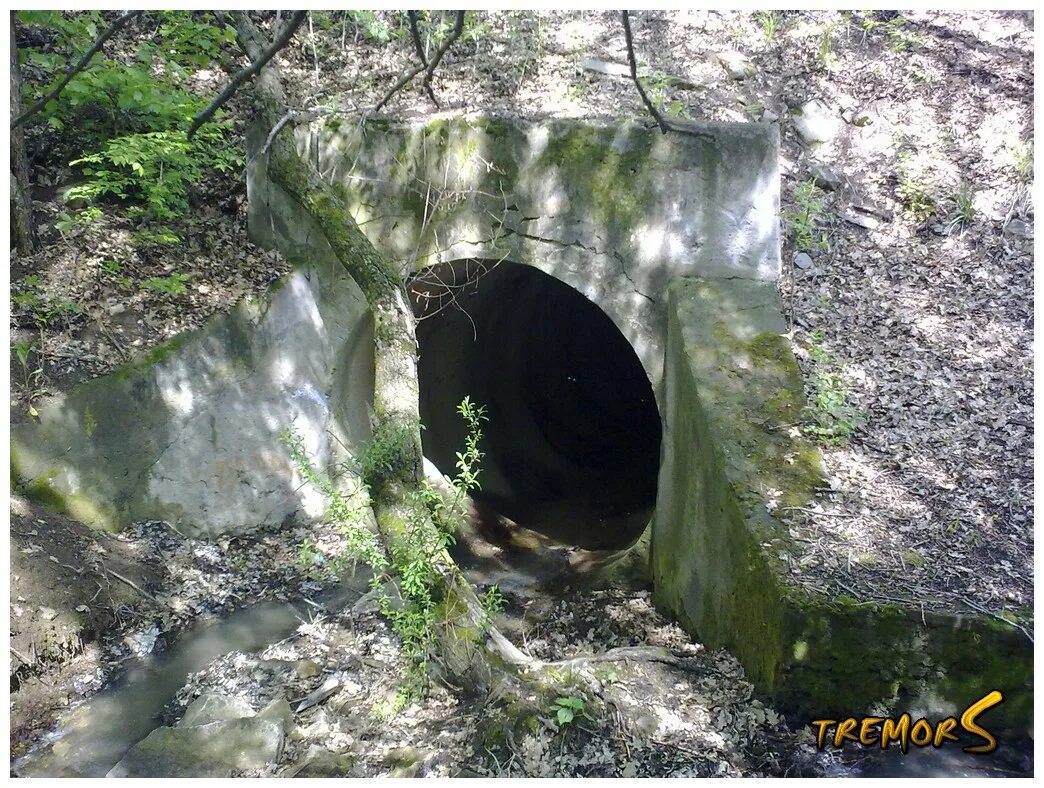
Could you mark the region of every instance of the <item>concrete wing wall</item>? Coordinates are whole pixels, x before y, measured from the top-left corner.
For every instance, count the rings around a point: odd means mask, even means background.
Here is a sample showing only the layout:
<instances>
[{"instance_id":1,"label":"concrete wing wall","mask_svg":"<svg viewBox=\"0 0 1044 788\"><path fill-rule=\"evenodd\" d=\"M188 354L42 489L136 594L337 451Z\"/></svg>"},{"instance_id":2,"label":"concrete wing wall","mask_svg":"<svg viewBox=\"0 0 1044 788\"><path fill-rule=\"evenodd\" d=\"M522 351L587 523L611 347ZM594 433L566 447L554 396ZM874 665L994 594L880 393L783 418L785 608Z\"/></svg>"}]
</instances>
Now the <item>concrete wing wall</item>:
<instances>
[{"instance_id":1,"label":"concrete wing wall","mask_svg":"<svg viewBox=\"0 0 1044 788\"><path fill-rule=\"evenodd\" d=\"M240 533L283 522L287 517L314 517L325 509L324 499L300 478L278 436L283 429L293 427L316 467L325 468L368 437L367 403L372 395L372 330L364 297L346 275L323 265L305 265L275 285L267 297L212 320L204 329L174 338L139 362L92 381L39 407L39 422L12 427L12 471L18 486L90 525L117 529L136 519L164 519L190 534Z\"/></svg>"}]
</instances>

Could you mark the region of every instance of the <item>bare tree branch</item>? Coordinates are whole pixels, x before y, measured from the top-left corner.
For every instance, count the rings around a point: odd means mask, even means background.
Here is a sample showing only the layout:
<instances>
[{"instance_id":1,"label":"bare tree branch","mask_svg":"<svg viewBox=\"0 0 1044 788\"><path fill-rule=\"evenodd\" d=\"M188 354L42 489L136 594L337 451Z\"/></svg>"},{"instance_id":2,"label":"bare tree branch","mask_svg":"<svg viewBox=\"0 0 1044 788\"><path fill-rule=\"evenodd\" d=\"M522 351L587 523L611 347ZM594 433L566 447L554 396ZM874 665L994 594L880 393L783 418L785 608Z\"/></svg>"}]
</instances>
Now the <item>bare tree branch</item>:
<instances>
[{"instance_id":1,"label":"bare tree branch","mask_svg":"<svg viewBox=\"0 0 1044 788\"><path fill-rule=\"evenodd\" d=\"M693 127L689 124L681 124L665 119L650 100L645 91L637 74L637 68L633 45L633 39L629 22L629 12L625 10L621 12L624 30L631 77L646 107L664 135L669 131L699 138L711 140L715 139L714 135L706 131Z\"/></svg>"},{"instance_id":2,"label":"bare tree branch","mask_svg":"<svg viewBox=\"0 0 1044 788\"><path fill-rule=\"evenodd\" d=\"M271 43L247 66L235 74L229 83L211 103L193 119L186 136L191 139L195 132L205 123L209 121L220 107L228 101L242 83L256 75L273 56L287 44L303 21L308 11L295 11L288 23L282 26Z\"/></svg>"},{"instance_id":3,"label":"bare tree branch","mask_svg":"<svg viewBox=\"0 0 1044 788\"><path fill-rule=\"evenodd\" d=\"M422 65L412 69L402 76L374 108L374 112L379 112L388 101L403 87L422 71L426 71L423 85L438 108L438 103L435 99L431 86L431 82L436 68L452 44L459 38L463 31L463 27L465 11L456 11L456 21L453 29L427 65Z\"/></svg>"},{"instance_id":4,"label":"bare tree branch","mask_svg":"<svg viewBox=\"0 0 1044 788\"><path fill-rule=\"evenodd\" d=\"M407 13L411 35L413 41L419 58L424 67L428 68L428 62L425 50L421 40L418 27L417 12L410 9ZM438 108L438 102L430 85L426 85L429 97L433 104Z\"/></svg>"},{"instance_id":5,"label":"bare tree branch","mask_svg":"<svg viewBox=\"0 0 1044 788\"><path fill-rule=\"evenodd\" d=\"M408 10L407 13L411 35L419 58L425 68L428 66L427 59L421 39L419 34L417 18L417 12L414 10Z\"/></svg>"},{"instance_id":6,"label":"bare tree branch","mask_svg":"<svg viewBox=\"0 0 1044 788\"><path fill-rule=\"evenodd\" d=\"M668 130L667 124L647 95L637 75L637 68L633 45L633 39L629 21L629 12L625 9L622 13L622 21L624 30L631 77L637 89L644 104L658 125L662 133L666 134Z\"/></svg>"},{"instance_id":7,"label":"bare tree branch","mask_svg":"<svg viewBox=\"0 0 1044 788\"><path fill-rule=\"evenodd\" d=\"M110 38L132 19L143 12L139 10L125 12L119 17L96 39L91 47L80 59L77 63L67 70L62 80L50 91L33 105L12 121L11 128L17 128L42 109L48 102L57 97L72 79L87 66L91 59L104 45L106 41Z\"/></svg>"},{"instance_id":8,"label":"bare tree branch","mask_svg":"<svg viewBox=\"0 0 1044 788\"><path fill-rule=\"evenodd\" d=\"M433 78L435 70L450 47L462 35L465 16L465 10L456 11L457 16L454 27L447 39L437 51L429 64L423 83L426 89L431 90L431 82Z\"/></svg>"}]
</instances>

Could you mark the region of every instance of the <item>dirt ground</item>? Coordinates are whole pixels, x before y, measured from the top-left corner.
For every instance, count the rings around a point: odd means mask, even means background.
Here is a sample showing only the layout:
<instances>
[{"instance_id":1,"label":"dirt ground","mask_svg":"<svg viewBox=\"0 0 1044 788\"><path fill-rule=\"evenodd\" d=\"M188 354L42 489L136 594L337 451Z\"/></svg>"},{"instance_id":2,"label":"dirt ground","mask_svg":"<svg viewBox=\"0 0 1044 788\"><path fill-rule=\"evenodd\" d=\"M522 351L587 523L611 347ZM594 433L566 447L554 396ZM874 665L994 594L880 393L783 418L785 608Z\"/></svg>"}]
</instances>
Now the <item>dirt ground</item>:
<instances>
[{"instance_id":1,"label":"dirt ground","mask_svg":"<svg viewBox=\"0 0 1044 788\"><path fill-rule=\"evenodd\" d=\"M12 750L49 729L58 710L85 692L100 686L103 675L114 667L119 655L112 647L112 641L155 611L148 593L162 582L165 573L156 556L144 553L137 545L94 530L18 495L11 500L10 622L11 686L14 699L10 730ZM108 662L101 658L103 640L107 642Z\"/></svg>"},{"instance_id":2,"label":"dirt ground","mask_svg":"<svg viewBox=\"0 0 1044 788\"><path fill-rule=\"evenodd\" d=\"M788 229L800 207L796 189L810 179L821 186L815 232L824 242L800 251L788 230L780 292L810 391L843 392L853 430L848 441L823 447L829 483L812 506L788 513L801 551L789 557L794 576L817 587L863 596L922 600L931 607L989 613L1032 628L1033 582L1032 448L1033 18L1026 12L778 12L771 17L742 12L634 12L636 58L651 71L653 100L683 119L776 123L782 144L782 215ZM75 178L66 163L77 156L47 132L27 136L43 245L38 254L12 263L12 295L34 293L46 311L11 304L12 341L30 349L24 362L11 350L11 419L27 419L35 401L110 370L267 287L288 269L284 261L246 241L244 185L234 176L213 176L195 186L192 214L172 223L183 243L170 248L142 242L116 204L91 224L58 231L62 187ZM39 735L69 699L90 690L156 626L174 628L242 601L280 572L298 573L266 584L272 589L302 588L292 538L262 535L250 544L191 545L155 523L117 537L98 534L17 496L11 503L12 746ZM586 68L584 59L627 62L618 14L598 12L479 14L440 67L434 85L439 109L414 85L392 98L385 114L401 120L477 111L530 118L571 117L603 122L649 118L630 81ZM407 37L382 43L367 25L321 13L280 58L303 108L324 106L352 114L370 109L414 56ZM820 100L837 127L829 140L814 146L799 134L799 109ZM176 271L190 276L183 296L147 291L139 282ZM197 87L213 94L228 77L218 68ZM242 124L249 102L238 96L229 107ZM396 18L382 11L375 18L398 30ZM239 64L230 50L225 71Z\"/></svg>"}]
</instances>

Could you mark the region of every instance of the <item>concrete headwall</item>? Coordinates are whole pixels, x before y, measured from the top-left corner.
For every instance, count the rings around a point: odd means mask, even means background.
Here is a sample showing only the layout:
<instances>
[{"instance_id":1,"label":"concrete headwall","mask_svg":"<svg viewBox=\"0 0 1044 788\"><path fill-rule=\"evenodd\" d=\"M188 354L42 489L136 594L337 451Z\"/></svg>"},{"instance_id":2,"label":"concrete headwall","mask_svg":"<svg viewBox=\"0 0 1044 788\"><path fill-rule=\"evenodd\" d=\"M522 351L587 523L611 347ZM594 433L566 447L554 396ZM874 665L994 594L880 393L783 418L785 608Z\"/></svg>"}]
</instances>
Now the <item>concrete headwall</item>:
<instances>
[{"instance_id":1,"label":"concrete headwall","mask_svg":"<svg viewBox=\"0 0 1044 788\"><path fill-rule=\"evenodd\" d=\"M87 524L117 529L137 519L162 519L191 534L241 533L280 524L289 517L316 517L326 508L322 496L299 477L278 434L293 427L313 462L323 469L369 439L368 403L373 400L372 322L362 293L339 268L306 261L260 300L241 304L236 310L156 348L147 357L39 406L39 422L12 427L12 472L16 485Z\"/></svg>"},{"instance_id":2,"label":"concrete headwall","mask_svg":"<svg viewBox=\"0 0 1044 788\"><path fill-rule=\"evenodd\" d=\"M331 123L298 132L299 150L329 179L344 186L359 225L382 254L405 272L463 259L506 260L535 267L567 283L600 307L631 343L657 391L661 380L666 328L666 285L673 276L726 276L775 282L780 269L778 129L768 124L691 124L693 134L669 133L631 123L596 126L572 120L530 124L472 117L415 125L392 125L379 121ZM284 195L265 178L263 159L249 173L251 233L263 243L274 227L301 248L312 248L315 239Z\"/></svg>"}]
</instances>

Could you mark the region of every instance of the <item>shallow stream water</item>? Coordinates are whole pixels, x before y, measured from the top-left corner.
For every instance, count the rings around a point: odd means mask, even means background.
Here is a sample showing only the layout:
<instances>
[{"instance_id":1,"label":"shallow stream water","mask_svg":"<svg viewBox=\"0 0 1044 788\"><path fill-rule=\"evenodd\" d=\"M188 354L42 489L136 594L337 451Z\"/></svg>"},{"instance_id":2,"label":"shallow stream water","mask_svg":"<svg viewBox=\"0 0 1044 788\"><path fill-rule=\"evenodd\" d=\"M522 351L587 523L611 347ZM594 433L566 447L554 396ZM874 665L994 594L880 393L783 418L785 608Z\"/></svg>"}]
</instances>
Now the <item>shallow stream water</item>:
<instances>
[{"instance_id":1,"label":"shallow stream water","mask_svg":"<svg viewBox=\"0 0 1044 788\"><path fill-rule=\"evenodd\" d=\"M306 602L282 603L271 602L234 611L217 622L187 630L164 652L129 661L121 677L62 716L56 729L28 753L12 764L12 775L23 777L103 777L123 756L127 750L162 724L162 711L186 681L189 674L203 668L214 659L231 651L256 652L287 637L316 612ZM1032 745L1028 742L1004 742L992 756L969 755L958 749L914 749L905 755L895 749L884 751L852 749L824 759L827 777L991 777L1032 776ZM498 583L503 590L524 594L528 598L552 596L551 587L561 588L576 577L577 556L572 549L530 533L533 543L483 554L459 544L455 556L474 584ZM327 610L339 610L361 595L366 585L355 581L336 587L316 601ZM508 635L518 622L504 621L504 632Z\"/></svg>"},{"instance_id":2,"label":"shallow stream water","mask_svg":"<svg viewBox=\"0 0 1044 788\"><path fill-rule=\"evenodd\" d=\"M182 633L166 651L129 661L126 669L116 681L62 716L55 731L12 765L12 775L24 777L103 777L123 756L127 750L162 724L161 711L185 683L189 674L203 668L214 659L232 651L252 652L260 650L289 636L315 612L306 602L286 603L271 602L236 610L215 623L200 626ZM357 584L345 584L330 591L317 602L330 610L337 610L361 594Z\"/></svg>"}]
</instances>

